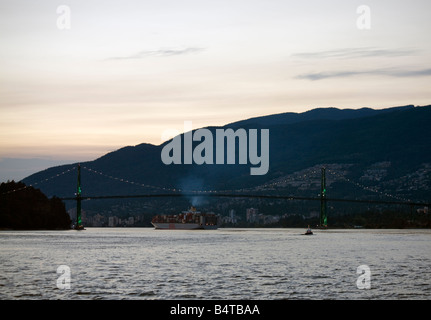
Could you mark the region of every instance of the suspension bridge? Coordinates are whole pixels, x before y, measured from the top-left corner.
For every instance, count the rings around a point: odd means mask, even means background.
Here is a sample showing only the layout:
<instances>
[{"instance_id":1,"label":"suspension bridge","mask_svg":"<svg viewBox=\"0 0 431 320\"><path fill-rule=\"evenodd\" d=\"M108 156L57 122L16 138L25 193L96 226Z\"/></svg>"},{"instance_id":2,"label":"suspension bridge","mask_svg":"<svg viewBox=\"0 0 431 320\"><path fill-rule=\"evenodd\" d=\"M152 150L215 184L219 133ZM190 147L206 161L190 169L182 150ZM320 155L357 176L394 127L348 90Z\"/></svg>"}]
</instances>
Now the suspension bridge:
<instances>
[{"instance_id":1,"label":"suspension bridge","mask_svg":"<svg viewBox=\"0 0 431 320\"><path fill-rule=\"evenodd\" d=\"M78 164L78 165L50 177L16 190L8 191L14 192L46 182L71 172L77 169L77 191L75 195L70 197L59 197L62 201L72 200L76 201L77 215L76 226L82 226L81 215L81 202L87 200L120 199L135 198L168 198L191 197L245 198L284 200L296 200L320 202L319 226L323 227L327 227L327 206L328 202L362 203L372 204L393 205L410 206L411 210L416 206L429 207L431 203L415 201L405 199L362 185L323 167L320 169L320 194L316 197L309 197L289 195L280 195L249 192L257 188L249 188L237 190L186 190L173 188L154 186L116 177ZM110 179L125 183L160 191L159 193L151 193L127 195L82 195L81 178L81 169L103 176ZM357 199L333 198L327 196L326 181L326 177L327 171L331 174L343 179L365 190L374 192L393 200ZM280 184L280 182L274 182L259 186L259 189L264 189L268 187L273 187Z\"/></svg>"}]
</instances>

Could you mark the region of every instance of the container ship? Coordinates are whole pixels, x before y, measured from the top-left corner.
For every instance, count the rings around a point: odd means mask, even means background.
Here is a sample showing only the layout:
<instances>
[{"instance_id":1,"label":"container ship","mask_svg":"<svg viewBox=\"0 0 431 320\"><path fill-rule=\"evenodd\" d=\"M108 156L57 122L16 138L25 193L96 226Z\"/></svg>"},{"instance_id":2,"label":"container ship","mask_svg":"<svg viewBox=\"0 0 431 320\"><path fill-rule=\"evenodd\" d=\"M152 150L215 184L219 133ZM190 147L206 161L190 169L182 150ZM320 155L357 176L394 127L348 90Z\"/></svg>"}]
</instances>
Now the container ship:
<instances>
[{"instance_id":1,"label":"container ship","mask_svg":"<svg viewBox=\"0 0 431 320\"><path fill-rule=\"evenodd\" d=\"M213 230L218 228L218 218L215 214L205 213L201 213L200 211L196 211L196 207L192 207L187 211L183 211L182 213L175 215L160 215L154 216L151 223L157 229L180 229L184 230L203 229L211 229Z\"/></svg>"}]
</instances>

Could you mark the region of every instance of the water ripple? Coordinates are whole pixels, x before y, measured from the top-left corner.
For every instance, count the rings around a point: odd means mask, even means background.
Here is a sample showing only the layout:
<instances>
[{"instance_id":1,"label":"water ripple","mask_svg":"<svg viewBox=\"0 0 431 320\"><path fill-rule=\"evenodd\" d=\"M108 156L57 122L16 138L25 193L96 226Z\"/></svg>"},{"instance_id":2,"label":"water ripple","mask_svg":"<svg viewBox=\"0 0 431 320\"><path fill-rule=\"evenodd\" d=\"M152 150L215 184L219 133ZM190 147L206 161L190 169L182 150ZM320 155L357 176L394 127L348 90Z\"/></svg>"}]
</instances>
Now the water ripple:
<instances>
[{"instance_id":1,"label":"water ripple","mask_svg":"<svg viewBox=\"0 0 431 320\"><path fill-rule=\"evenodd\" d=\"M185 231L161 232L149 228L123 229L105 229L89 228L84 232L0 232L0 284L1 290L0 299L238 299L431 299L431 258L429 254L431 230L338 230L316 231L317 237L302 238L300 229L221 229L214 231ZM359 276L355 271L359 265L369 265L371 272L371 290L359 290L356 283ZM66 290L57 288L57 280L62 275L56 272L59 265L68 265L71 271L71 289Z\"/></svg>"}]
</instances>

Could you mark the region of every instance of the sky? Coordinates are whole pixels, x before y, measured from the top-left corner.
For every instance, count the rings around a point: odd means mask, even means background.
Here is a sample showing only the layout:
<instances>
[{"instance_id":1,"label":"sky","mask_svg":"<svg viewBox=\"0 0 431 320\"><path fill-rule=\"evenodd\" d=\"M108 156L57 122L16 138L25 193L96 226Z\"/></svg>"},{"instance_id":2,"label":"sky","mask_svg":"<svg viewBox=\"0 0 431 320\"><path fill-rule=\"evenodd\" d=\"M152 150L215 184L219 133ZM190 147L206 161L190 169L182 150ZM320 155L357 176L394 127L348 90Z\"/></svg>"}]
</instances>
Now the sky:
<instances>
[{"instance_id":1,"label":"sky","mask_svg":"<svg viewBox=\"0 0 431 320\"><path fill-rule=\"evenodd\" d=\"M121 0L65 0L59 1L1 0L0 5L0 181L23 179L30 174L54 165L92 160L125 146L146 143L159 145L166 130L175 129L183 132L184 121L192 121L194 129L212 125L222 125L253 117L286 112L303 112L318 107L357 108L369 107L378 109L409 104L418 105L431 105L431 18L431 0L394 1L380 0L315 0L299 1L277 0L189 0Z\"/></svg>"}]
</instances>

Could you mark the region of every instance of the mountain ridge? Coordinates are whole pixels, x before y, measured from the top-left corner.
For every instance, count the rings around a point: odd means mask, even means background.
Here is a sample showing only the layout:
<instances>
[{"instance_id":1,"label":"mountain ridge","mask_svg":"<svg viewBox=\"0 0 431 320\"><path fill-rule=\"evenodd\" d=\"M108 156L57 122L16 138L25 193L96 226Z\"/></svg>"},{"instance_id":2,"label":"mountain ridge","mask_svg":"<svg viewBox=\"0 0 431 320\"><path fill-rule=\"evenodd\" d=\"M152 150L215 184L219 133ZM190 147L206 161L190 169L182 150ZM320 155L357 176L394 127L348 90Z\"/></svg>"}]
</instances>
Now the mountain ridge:
<instances>
[{"instance_id":1,"label":"mountain ridge","mask_svg":"<svg viewBox=\"0 0 431 320\"><path fill-rule=\"evenodd\" d=\"M227 190L257 187L304 170L323 165L343 168L343 175L355 179L360 179L375 164L383 161L391 164L383 169L385 173L382 181L370 181L363 178L363 182L391 193L397 193L397 188L389 182L424 169L423 165L431 162L429 124L431 120L431 106L415 106L409 105L378 110L367 108L358 109L318 108L302 113L286 113L246 119L219 127L205 127L213 132L217 128L270 129L270 165L268 174L261 176L250 176L249 165L166 165L161 162L160 151L169 141L156 145L144 143L133 146L127 146L106 154L92 161L84 162L80 165L103 174L98 175L93 172L83 171L83 194L92 195L136 194L159 192L165 189ZM56 179L53 187L48 184L40 184L41 189L49 195L61 197L74 196L76 179L67 174ZM71 169L75 164L49 168L25 178L24 182L30 184L50 177L57 171ZM319 187L311 187L298 190L290 187L280 188L274 191L305 195L318 194ZM426 196L427 190L414 191L403 190L399 195L405 198ZM340 187L331 191L341 197L350 197ZM425 172L425 187L430 187L428 171ZM154 188L137 187L137 184L150 185ZM369 196L358 193L358 197ZM123 183L129 181L134 183Z\"/></svg>"}]
</instances>

